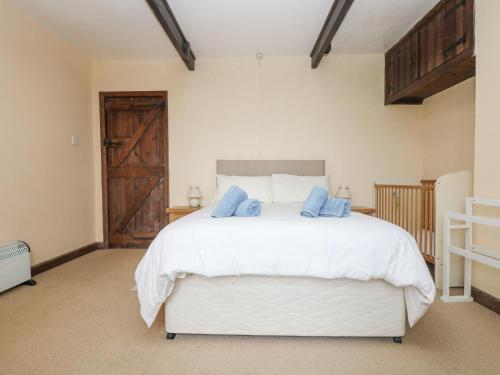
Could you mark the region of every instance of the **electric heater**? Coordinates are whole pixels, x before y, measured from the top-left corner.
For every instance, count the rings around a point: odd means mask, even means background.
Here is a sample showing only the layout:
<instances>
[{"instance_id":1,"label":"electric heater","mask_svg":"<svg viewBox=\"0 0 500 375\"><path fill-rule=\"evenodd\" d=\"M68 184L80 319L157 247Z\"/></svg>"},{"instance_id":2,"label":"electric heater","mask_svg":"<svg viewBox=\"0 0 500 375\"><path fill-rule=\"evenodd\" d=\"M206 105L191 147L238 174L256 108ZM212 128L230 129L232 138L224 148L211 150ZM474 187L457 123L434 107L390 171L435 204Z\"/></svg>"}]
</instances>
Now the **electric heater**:
<instances>
[{"instance_id":1,"label":"electric heater","mask_svg":"<svg viewBox=\"0 0 500 375\"><path fill-rule=\"evenodd\" d=\"M28 245L21 241L15 241L0 246L0 292L1 292L21 284L36 285L35 281L31 279L30 258L30 250Z\"/></svg>"}]
</instances>

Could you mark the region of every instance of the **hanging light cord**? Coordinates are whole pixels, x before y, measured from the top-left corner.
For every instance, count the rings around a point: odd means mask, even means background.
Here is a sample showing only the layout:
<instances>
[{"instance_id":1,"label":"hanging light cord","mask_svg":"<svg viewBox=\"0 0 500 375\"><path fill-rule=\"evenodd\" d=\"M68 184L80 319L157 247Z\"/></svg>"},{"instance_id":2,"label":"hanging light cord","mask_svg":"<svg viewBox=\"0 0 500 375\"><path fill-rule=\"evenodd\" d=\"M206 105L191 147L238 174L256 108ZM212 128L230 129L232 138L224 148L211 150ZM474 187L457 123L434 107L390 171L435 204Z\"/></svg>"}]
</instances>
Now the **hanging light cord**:
<instances>
[{"instance_id":1,"label":"hanging light cord","mask_svg":"<svg viewBox=\"0 0 500 375\"><path fill-rule=\"evenodd\" d=\"M262 134L263 130L263 120L262 97L263 92L262 85L262 64L263 54L259 52L256 56L258 63L258 92L259 100L258 119L259 125L258 123L259 153L259 158L262 159L263 157L263 142L262 138L263 138Z\"/></svg>"}]
</instances>

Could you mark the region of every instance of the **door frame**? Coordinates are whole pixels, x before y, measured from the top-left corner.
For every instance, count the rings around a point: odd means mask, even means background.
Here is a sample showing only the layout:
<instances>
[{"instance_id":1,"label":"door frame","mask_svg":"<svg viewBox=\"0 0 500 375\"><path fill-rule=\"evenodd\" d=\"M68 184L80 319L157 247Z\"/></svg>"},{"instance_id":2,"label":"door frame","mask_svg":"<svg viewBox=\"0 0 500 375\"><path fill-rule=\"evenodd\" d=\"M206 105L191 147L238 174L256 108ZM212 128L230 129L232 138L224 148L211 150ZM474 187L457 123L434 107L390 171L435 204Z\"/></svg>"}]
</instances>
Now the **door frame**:
<instances>
[{"instance_id":1,"label":"door frame","mask_svg":"<svg viewBox=\"0 0 500 375\"><path fill-rule=\"evenodd\" d=\"M164 159L165 163L164 168L164 196L165 208L169 207L169 165L168 120L168 91L101 91L99 95L100 125L101 174L103 222L103 242L105 248L109 248L108 225L108 190L107 161L106 148L103 144L106 133L106 127L105 129L106 120L105 99L116 97L147 97L160 96L164 99L165 107L161 119L161 123L164 128ZM162 222L166 222L166 212L163 212L164 217Z\"/></svg>"}]
</instances>

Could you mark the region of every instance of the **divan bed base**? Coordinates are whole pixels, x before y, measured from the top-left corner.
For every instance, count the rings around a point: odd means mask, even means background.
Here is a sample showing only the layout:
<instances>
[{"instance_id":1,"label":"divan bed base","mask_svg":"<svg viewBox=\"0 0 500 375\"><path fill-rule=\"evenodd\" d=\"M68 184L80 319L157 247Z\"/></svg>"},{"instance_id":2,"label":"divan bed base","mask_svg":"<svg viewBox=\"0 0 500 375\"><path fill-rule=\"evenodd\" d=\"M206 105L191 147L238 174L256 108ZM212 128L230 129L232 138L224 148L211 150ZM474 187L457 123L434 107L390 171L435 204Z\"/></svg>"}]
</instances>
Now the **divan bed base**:
<instances>
[{"instance_id":1,"label":"divan bed base","mask_svg":"<svg viewBox=\"0 0 500 375\"><path fill-rule=\"evenodd\" d=\"M247 276L209 278L196 275L189 275L183 279L177 279L174 290L167 300L165 307L165 328L168 339L173 339L177 333L182 334L308 336L351 337L393 337L394 342L401 342L405 333L406 317L405 302L403 288L395 287L382 280L362 281L347 279L329 279L286 277Z\"/></svg>"}]
</instances>

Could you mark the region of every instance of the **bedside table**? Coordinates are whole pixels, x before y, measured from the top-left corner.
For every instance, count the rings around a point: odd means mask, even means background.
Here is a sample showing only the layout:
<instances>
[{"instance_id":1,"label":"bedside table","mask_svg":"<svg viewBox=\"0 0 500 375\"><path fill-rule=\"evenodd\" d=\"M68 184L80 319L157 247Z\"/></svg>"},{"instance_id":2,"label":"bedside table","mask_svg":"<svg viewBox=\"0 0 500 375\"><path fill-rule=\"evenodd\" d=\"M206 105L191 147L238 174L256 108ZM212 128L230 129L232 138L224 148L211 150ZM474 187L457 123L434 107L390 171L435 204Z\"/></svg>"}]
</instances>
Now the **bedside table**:
<instances>
[{"instance_id":1,"label":"bedside table","mask_svg":"<svg viewBox=\"0 0 500 375\"><path fill-rule=\"evenodd\" d=\"M360 213L372 216L374 216L375 212L375 209L373 208L361 206L352 206L352 209L350 209L354 212Z\"/></svg>"},{"instance_id":2,"label":"bedside table","mask_svg":"<svg viewBox=\"0 0 500 375\"><path fill-rule=\"evenodd\" d=\"M193 212L197 211L203 207L198 207L194 208L189 206L175 206L173 207L166 208L166 212L168 216L168 223L171 223L176 220Z\"/></svg>"}]
</instances>

